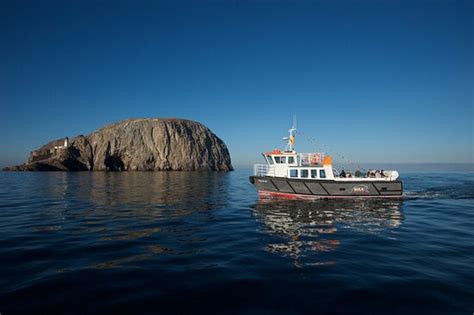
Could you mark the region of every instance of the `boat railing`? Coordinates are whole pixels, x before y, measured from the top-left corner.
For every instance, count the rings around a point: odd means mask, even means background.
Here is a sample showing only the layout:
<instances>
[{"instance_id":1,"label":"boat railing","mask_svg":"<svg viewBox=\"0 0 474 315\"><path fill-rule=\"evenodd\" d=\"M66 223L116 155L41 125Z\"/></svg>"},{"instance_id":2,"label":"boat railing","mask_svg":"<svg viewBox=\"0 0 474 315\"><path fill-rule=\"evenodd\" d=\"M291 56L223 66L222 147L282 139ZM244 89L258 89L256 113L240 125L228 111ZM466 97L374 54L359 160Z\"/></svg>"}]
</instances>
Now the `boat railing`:
<instances>
[{"instance_id":1,"label":"boat railing","mask_svg":"<svg viewBox=\"0 0 474 315\"><path fill-rule=\"evenodd\" d=\"M321 165L323 162L325 154L323 153L299 153L298 156L300 161L300 165L303 166Z\"/></svg>"},{"instance_id":2,"label":"boat railing","mask_svg":"<svg viewBox=\"0 0 474 315\"><path fill-rule=\"evenodd\" d=\"M255 164L254 167L254 176L270 176L274 177L275 175L275 168L273 165L263 164Z\"/></svg>"}]
</instances>

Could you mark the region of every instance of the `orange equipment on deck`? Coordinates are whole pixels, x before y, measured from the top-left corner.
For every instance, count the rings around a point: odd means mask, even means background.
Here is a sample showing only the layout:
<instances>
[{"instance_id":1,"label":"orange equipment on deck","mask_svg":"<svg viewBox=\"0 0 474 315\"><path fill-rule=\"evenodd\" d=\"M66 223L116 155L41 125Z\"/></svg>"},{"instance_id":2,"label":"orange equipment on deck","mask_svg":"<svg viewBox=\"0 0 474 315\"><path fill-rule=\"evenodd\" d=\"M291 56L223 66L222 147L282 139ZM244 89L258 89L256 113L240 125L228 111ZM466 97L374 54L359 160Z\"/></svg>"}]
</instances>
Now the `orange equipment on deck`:
<instances>
[{"instance_id":1,"label":"orange equipment on deck","mask_svg":"<svg viewBox=\"0 0 474 315\"><path fill-rule=\"evenodd\" d=\"M332 157L330 156L325 156L323 160L323 165L332 165Z\"/></svg>"}]
</instances>

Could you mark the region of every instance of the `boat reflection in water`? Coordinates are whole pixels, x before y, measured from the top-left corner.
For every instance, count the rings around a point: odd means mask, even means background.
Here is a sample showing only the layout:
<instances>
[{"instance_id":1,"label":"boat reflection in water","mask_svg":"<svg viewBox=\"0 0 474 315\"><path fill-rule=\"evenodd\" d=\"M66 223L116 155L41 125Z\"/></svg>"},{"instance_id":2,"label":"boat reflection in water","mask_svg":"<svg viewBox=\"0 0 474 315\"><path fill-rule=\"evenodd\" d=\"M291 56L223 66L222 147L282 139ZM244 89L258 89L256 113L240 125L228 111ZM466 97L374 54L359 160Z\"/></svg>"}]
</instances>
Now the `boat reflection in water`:
<instances>
[{"instance_id":1,"label":"boat reflection in water","mask_svg":"<svg viewBox=\"0 0 474 315\"><path fill-rule=\"evenodd\" d=\"M344 237L349 233L362 233L362 235L376 235L388 237L394 237L394 233L403 221L403 215L401 210L402 200L376 199L352 199L307 201L301 200L287 200L267 198L260 198L252 208L256 219L264 224L263 231L282 240L266 245L268 251L285 255L292 257L295 265L299 267L310 265L328 265L335 264L337 259L336 251L344 241Z\"/></svg>"}]
</instances>

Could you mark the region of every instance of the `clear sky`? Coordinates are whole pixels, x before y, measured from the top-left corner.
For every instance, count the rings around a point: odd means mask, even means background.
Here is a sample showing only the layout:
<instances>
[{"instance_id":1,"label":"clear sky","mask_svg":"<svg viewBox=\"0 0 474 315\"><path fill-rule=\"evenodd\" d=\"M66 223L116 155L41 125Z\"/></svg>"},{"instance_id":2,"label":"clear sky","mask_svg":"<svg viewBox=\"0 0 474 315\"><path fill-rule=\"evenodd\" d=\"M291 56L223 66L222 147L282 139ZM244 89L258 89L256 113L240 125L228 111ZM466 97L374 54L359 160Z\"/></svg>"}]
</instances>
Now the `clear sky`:
<instances>
[{"instance_id":1,"label":"clear sky","mask_svg":"<svg viewBox=\"0 0 474 315\"><path fill-rule=\"evenodd\" d=\"M23 162L30 151L52 139L88 133L105 124L128 118L153 117L175 117L196 120L208 126L228 145L234 164L246 164L259 160L261 152L280 146L295 113L302 135L297 137L297 150L302 151L325 151L355 162L473 162L474 16L474 1L192 1L14 1L0 1L0 166Z\"/></svg>"}]
</instances>

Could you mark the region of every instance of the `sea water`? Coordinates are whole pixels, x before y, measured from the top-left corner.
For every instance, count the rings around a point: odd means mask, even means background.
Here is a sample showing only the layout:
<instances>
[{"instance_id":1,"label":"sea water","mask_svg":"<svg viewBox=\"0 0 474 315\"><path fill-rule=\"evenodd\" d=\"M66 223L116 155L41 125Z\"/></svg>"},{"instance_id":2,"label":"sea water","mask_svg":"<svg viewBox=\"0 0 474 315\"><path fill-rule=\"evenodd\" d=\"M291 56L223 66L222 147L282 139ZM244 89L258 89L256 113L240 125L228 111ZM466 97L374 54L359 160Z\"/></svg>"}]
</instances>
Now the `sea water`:
<instances>
[{"instance_id":1,"label":"sea water","mask_svg":"<svg viewBox=\"0 0 474 315\"><path fill-rule=\"evenodd\" d=\"M404 200L342 200L292 201L273 199L260 199L248 179L252 169L243 168L231 173L204 172L52 173L0 173L0 313L6 315L20 313L116 314L145 313L174 314L198 313L209 314L312 314L320 313L429 314L472 314L474 310L474 173L453 172L435 173L401 173L405 191Z\"/></svg>"}]
</instances>

